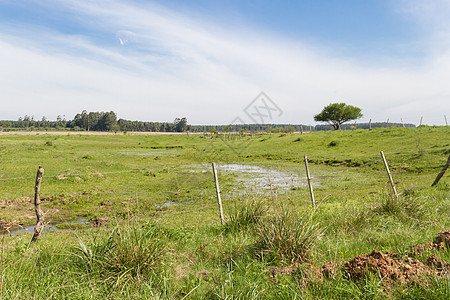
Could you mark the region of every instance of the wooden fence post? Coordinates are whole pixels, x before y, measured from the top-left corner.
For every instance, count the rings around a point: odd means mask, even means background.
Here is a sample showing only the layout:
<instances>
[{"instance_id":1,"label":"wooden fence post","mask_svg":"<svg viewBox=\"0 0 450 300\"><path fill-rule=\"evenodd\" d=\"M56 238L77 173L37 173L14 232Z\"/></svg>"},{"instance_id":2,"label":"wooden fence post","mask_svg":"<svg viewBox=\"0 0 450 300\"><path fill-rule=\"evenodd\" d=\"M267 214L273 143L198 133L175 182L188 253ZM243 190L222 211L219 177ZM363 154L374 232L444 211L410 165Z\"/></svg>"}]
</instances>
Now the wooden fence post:
<instances>
[{"instance_id":1,"label":"wooden fence post","mask_svg":"<svg viewBox=\"0 0 450 300\"><path fill-rule=\"evenodd\" d=\"M381 151L381 155L387 172L391 186L393 190L395 196L398 200L398 195L396 190L395 185L392 178L387 162L384 155L383 151Z\"/></svg>"},{"instance_id":2,"label":"wooden fence post","mask_svg":"<svg viewBox=\"0 0 450 300\"><path fill-rule=\"evenodd\" d=\"M450 157L449 155L447 162L444 166L440 173L437 176L435 180L432 185L433 186L435 186L439 181L442 177L450 165Z\"/></svg>"},{"instance_id":3,"label":"wooden fence post","mask_svg":"<svg viewBox=\"0 0 450 300\"><path fill-rule=\"evenodd\" d=\"M217 199L219 207L220 216L221 220L221 224L223 225L225 224L223 212L222 203L220 193L219 183L218 179L217 170L215 164L216 163L212 163L213 172L215 181L215 185L216 189Z\"/></svg>"},{"instance_id":4,"label":"wooden fence post","mask_svg":"<svg viewBox=\"0 0 450 300\"><path fill-rule=\"evenodd\" d=\"M419 126L421 126L422 125L423 117L422 115L421 117Z\"/></svg>"},{"instance_id":5,"label":"wooden fence post","mask_svg":"<svg viewBox=\"0 0 450 300\"><path fill-rule=\"evenodd\" d=\"M447 118L445 114L444 117L445 120L446 126L448 126Z\"/></svg>"},{"instance_id":6,"label":"wooden fence post","mask_svg":"<svg viewBox=\"0 0 450 300\"><path fill-rule=\"evenodd\" d=\"M369 121L369 129L373 129L372 128L371 124L372 125L371 123L371 118Z\"/></svg>"},{"instance_id":7,"label":"wooden fence post","mask_svg":"<svg viewBox=\"0 0 450 300\"><path fill-rule=\"evenodd\" d=\"M300 125L300 133L303 134L303 127L304 126Z\"/></svg>"},{"instance_id":8,"label":"wooden fence post","mask_svg":"<svg viewBox=\"0 0 450 300\"><path fill-rule=\"evenodd\" d=\"M45 225L44 220L44 214L41 209L40 206L41 201L40 198L40 185L41 183L44 170L42 166L39 166L37 173L35 185L35 194L34 201L35 211L37 219L37 222L35 226L34 233L31 240L31 243L36 242L39 238L43 230Z\"/></svg>"},{"instance_id":9,"label":"wooden fence post","mask_svg":"<svg viewBox=\"0 0 450 300\"><path fill-rule=\"evenodd\" d=\"M313 189L310 175L308 163L307 157L305 154L304 158L306 171L307 178L310 194L313 207L315 206L315 203Z\"/></svg>"}]
</instances>

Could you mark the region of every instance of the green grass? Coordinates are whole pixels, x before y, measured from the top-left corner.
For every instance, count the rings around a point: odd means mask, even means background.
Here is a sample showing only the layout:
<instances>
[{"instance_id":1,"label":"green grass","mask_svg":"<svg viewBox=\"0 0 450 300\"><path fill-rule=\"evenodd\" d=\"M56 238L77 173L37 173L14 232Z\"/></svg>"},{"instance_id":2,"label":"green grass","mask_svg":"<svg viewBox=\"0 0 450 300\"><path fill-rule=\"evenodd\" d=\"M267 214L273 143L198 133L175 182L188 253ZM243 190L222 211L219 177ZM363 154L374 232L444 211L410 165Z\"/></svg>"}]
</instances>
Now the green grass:
<instances>
[{"instance_id":1,"label":"green grass","mask_svg":"<svg viewBox=\"0 0 450 300\"><path fill-rule=\"evenodd\" d=\"M35 218L32 202L35 176L39 164L45 168L41 189L42 205L46 220L58 225L59 230L42 234L39 243L29 245L31 234L3 235L0 270L0 299L308 299L445 299L450 297L449 276L425 278L422 285L387 284L375 273L360 281L348 280L341 269L327 280L311 271L311 264L319 267L331 261L341 263L376 250L408 255L414 245L432 241L439 231L450 230L450 189L449 174L445 175L437 186L432 188L431 184L450 154L450 130L446 127L423 127L417 128L395 128L279 135L258 134L240 139L205 138L201 135L98 136L0 135L0 220L33 225ZM221 226L210 163L250 165L281 172L304 183L286 190L276 185L269 188L253 187L249 178L256 175L218 170L227 224ZM317 206L312 208L305 178L303 155L308 155ZM394 199L379 151L384 151L400 196ZM110 222L96 228L76 223L77 218L92 219L109 216ZM416 258L423 262L433 253L450 264L450 251L442 250L424 253ZM283 267L291 271L270 276Z\"/></svg>"},{"instance_id":2,"label":"green grass","mask_svg":"<svg viewBox=\"0 0 450 300\"><path fill-rule=\"evenodd\" d=\"M324 230L318 224L311 221L313 216L303 215L299 215L292 210L294 209L287 207L280 207L270 217L259 221L255 230L258 241L255 248L256 252L263 258L270 260L268 261L277 260L289 264L308 261L315 245L321 237Z\"/></svg>"}]
</instances>

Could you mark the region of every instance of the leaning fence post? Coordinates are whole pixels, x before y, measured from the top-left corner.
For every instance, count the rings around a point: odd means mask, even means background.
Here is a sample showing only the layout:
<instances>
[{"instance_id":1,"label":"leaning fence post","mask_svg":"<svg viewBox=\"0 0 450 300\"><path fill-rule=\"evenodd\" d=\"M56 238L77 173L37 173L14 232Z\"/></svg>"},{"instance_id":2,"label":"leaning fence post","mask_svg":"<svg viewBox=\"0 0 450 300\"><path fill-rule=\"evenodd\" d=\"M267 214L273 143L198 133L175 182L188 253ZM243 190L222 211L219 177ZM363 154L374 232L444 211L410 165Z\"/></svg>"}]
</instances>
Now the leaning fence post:
<instances>
[{"instance_id":1,"label":"leaning fence post","mask_svg":"<svg viewBox=\"0 0 450 300\"><path fill-rule=\"evenodd\" d=\"M216 189L217 199L219 207L220 216L221 220L221 224L223 225L225 224L224 219L222 204L220 193L219 183L215 163L212 163L213 172L215 181L215 185Z\"/></svg>"},{"instance_id":2,"label":"leaning fence post","mask_svg":"<svg viewBox=\"0 0 450 300\"><path fill-rule=\"evenodd\" d=\"M398 200L398 195L396 190L395 185L392 178L387 162L384 155L383 151L380 152L386 169L389 179L391 185L395 196Z\"/></svg>"},{"instance_id":3,"label":"leaning fence post","mask_svg":"<svg viewBox=\"0 0 450 300\"><path fill-rule=\"evenodd\" d=\"M306 169L307 180L308 182L309 188L312 204L314 207L315 205L315 203L313 189L310 175L308 163L307 156L304 156L305 165Z\"/></svg>"},{"instance_id":4,"label":"leaning fence post","mask_svg":"<svg viewBox=\"0 0 450 300\"><path fill-rule=\"evenodd\" d=\"M39 238L43 230L45 225L44 220L44 214L41 209L40 206L41 201L40 198L40 185L41 183L44 170L42 166L39 166L37 173L35 185L35 194L34 201L35 211L37 219L37 222L35 226L34 233L32 237L31 242L36 242Z\"/></svg>"},{"instance_id":5,"label":"leaning fence post","mask_svg":"<svg viewBox=\"0 0 450 300\"><path fill-rule=\"evenodd\" d=\"M447 161L440 173L438 174L435 180L432 185L433 186L435 186L439 181L442 177L450 165L450 156L449 156Z\"/></svg>"}]
</instances>

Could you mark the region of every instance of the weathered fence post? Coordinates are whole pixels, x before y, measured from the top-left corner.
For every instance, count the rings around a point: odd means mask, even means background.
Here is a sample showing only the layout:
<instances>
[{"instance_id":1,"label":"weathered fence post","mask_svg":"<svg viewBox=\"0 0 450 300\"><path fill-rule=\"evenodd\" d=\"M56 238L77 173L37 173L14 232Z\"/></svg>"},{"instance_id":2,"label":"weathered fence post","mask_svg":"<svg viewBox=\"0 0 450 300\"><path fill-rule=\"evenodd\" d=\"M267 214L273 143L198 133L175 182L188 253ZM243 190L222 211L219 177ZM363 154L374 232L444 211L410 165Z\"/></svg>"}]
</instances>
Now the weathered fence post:
<instances>
[{"instance_id":1,"label":"weathered fence post","mask_svg":"<svg viewBox=\"0 0 450 300\"><path fill-rule=\"evenodd\" d=\"M422 125L423 117L422 115L421 117L419 126L421 126Z\"/></svg>"},{"instance_id":2,"label":"weathered fence post","mask_svg":"<svg viewBox=\"0 0 450 300\"><path fill-rule=\"evenodd\" d=\"M449 155L447 162L444 166L440 173L437 176L435 180L432 185L433 186L435 186L443 176L446 171L450 165L450 157Z\"/></svg>"},{"instance_id":3,"label":"weathered fence post","mask_svg":"<svg viewBox=\"0 0 450 300\"><path fill-rule=\"evenodd\" d=\"M445 119L446 126L448 126L448 123L446 115L444 115L444 119Z\"/></svg>"},{"instance_id":4,"label":"weathered fence post","mask_svg":"<svg viewBox=\"0 0 450 300\"><path fill-rule=\"evenodd\" d=\"M383 151L381 151L381 155L387 172L391 186L393 190L395 196L398 200L398 195L396 190L395 185L392 178L387 162L384 155Z\"/></svg>"},{"instance_id":5,"label":"weathered fence post","mask_svg":"<svg viewBox=\"0 0 450 300\"><path fill-rule=\"evenodd\" d=\"M41 201L40 198L40 185L41 183L44 170L42 166L39 166L37 173L35 185L35 194L34 201L35 211L37 219L37 222L35 226L34 233L31 240L32 243L37 241L39 238L43 230L45 225L44 220L44 214L41 209L40 206Z\"/></svg>"},{"instance_id":6,"label":"weathered fence post","mask_svg":"<svg viewBox=\"0 0 450 300\"><path fill-rule=\"evenodd\" d=\"M304 126L300 125L300 133L303 134L303 127Z\"/></svg>"},{"instance_id":7,"label":"weathered fence post","mask_svg":"<svg viewBox=\"0 0 450 300\"><path fill-rule=\"evenodd\" d=\"M371 118L369 121L369 129L373 129L372 128L371 124L372 125L371 123Z\"/></svg>"},{"instance_id":8,"label":"weathered fence post","mask_svg":"<svg viewBox=\"0 0 450 300\"><path fill-rule=\"evenodd\" d=\"M308 163L307 156L305 155L304 157L306 172L308 184L311 198L312 204L314 207L315 205L315 203L313 189L310 175Z\"/></svg>"},{"instance_id":9,"label":"weathered fence post","mask_svg":"<svg viewBox=\"0 0 450 300\"><path fill-rule=\"evenodd\" d=\"M225 224L224 219L222 204L220 193L220 191L218 177L216 168L215 163L212 163L213 172L215 181L215 185L216 189L217 199L219 207L220 216L221 220L221 224L223 225Z\"/></svg>"}]
</instances>

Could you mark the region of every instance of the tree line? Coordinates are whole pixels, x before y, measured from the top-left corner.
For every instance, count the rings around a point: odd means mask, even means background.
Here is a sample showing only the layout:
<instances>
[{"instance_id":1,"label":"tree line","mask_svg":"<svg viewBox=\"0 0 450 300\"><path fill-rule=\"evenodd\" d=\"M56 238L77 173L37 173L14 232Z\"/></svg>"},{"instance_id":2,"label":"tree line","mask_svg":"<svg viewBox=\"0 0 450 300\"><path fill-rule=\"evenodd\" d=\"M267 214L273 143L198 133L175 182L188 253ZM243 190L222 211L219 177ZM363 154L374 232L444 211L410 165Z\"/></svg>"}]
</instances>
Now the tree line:
<instances>
[{"instance_id":1,"label":"tree line","mask_svg":"<svg viewBox=\"0 0 450 300\"><path fill-rule=\"evenodd\" d=\"M327 124L321 125L291 124L241 124L237 125L190 125L189 127L191 132L219 132L223 133L230 132L259 132L284 133L318 131L328 131L335 130L335 127ZM368 129L373 128L400 127L417 127L413 124L407 123L397 123L375 122L370 123L365 123L343 124L338 127L342 130Z\"/></svg>"},{"instance_id":2,"label":"tree line","mask_svg":"<svg viewBox=\"0 0 450 300\"><path fill-rule=\"evenodd\" d=\"M35 120L33 116L28 116L20 117L17 121L7 120L0 121L0 131L29 130L60 130L83 131L112 131L116 132L120 131L163 132L206 132L213 133L220 132L224 133L229 132L257 132L288 133L304 131L326 131L336 129L332 124L314 126L302 124L248 124L214 125L189 125L186 117L180 118L175 118L173 122L155 122L135 121L123 119L118 119L116 113L112 111L108 112L88 112L85 110L80 113L76 114L72 120L66 120L64 116L58 115L56 121L51 121L44 117L39 120ZM415 127L414 124L377 122L371 123L338 124L341 130L365 129L380 127Z\"/></svg>"},{"instance_id":3,"label":"tree line","mask_svg":"<svg viewBox=\"0 0 450 300\"><path fill-rule=\"evenodd\" d=\"M6 131L23 130L60 130L83 131L138 131L161 132L184 132L188 130L187 118L177 118L172 122L152 122L134 121L117 118L117 114L113 111L107 112L88 112L84 110L80 113L76 114L72 120L66 120L64 116L59 115L56 121L50 121L45 116L40 120L35 120L33 116L29 116L19 117L17 121L9 120L4 120L0 121L0 130Z\"/></svg>"}]
</instances>

